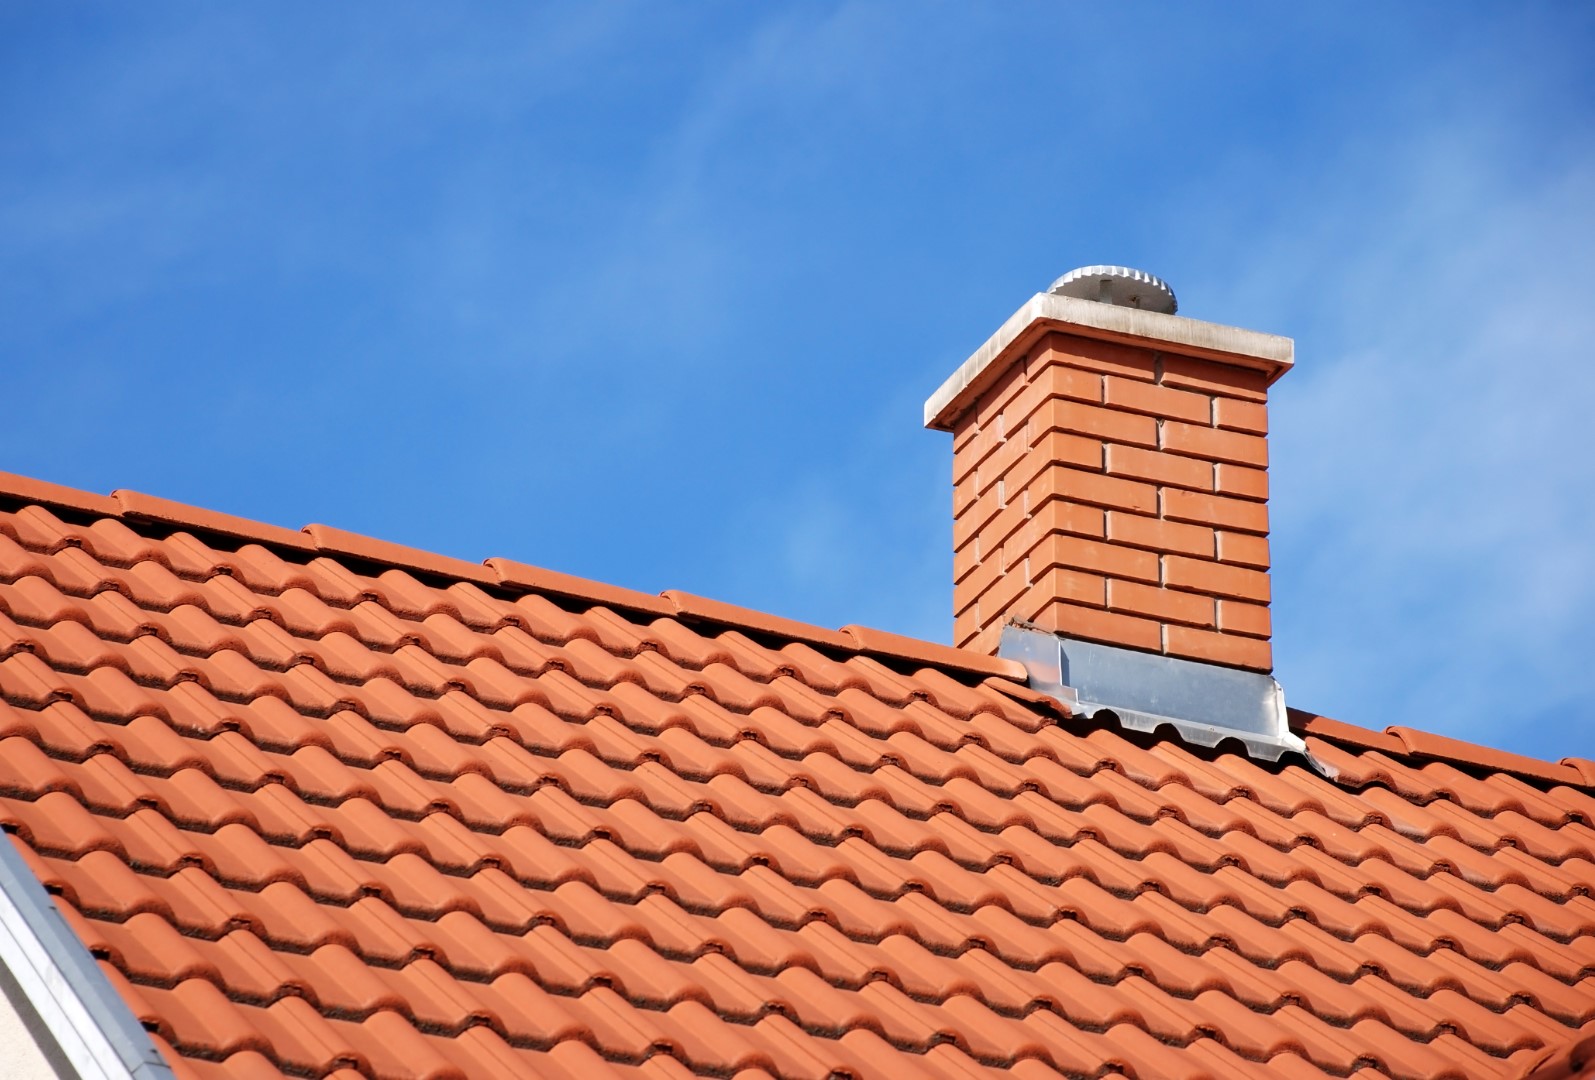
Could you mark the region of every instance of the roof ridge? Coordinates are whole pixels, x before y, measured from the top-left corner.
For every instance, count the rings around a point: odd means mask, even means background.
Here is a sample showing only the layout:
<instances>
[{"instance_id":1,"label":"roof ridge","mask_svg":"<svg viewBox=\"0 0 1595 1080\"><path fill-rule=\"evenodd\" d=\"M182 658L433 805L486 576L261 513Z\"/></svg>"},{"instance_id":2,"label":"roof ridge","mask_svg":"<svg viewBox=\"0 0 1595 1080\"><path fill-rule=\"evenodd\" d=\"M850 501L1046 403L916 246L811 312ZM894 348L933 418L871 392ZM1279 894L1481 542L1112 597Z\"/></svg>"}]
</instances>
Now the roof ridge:
<instances>
[{"instance_id":1,"label":"roof ridge","mask_svg":"<svg viewBox=\"0 0 1595 1080\"><path fill-rule=\"evenodd\" d=\"M835 630L674 589L655 595L495 556L478 563L317 523L295 530L127 489L117 489L105 496L0 470L0 498L66 509L75 513L117 518L132 525L151 524L186 529L293 551L300 556L326 554L514 591L545 594L695 623L715 625L797 640L827 648L1026 683L1025 670L1016 662L942 644L852 624ZM1396 724L1380 732L1292 707L1289 725L1299 733L1411 760L1446 761L1551 783L1595 790L1595 760L1567 756L1554 763Z\"/></svg>"},{"instance_id":2,"label":"roof ridge","mask_svg":"<svg viewBox=\"0 0 1595 1080\"><path fill-rule=\"evenodd\" d=\"M1333 743L1377 751L1398 758L1421 761L1444 761L1578 788L1595 789L1595 761L1574 757L1565 757L1555 763L1454 738L1399 725L1392 725L1380 732L1292 707L1288 711L1290 729L1304 736L1310 735Z\"/></svg>"},{"instance_id":3,"label":"roof ridge","mask_svg":"<svg viewBox=\"0 0 1595 1080\"><path fill-rule=\"evenodd\" d=\"M544 593L648 614L790 638L836 650L1025 682L1025 670L1017 662L890 632L853 625L834 630L677 590L667 590L657 596L500 557L488 557L481 564L313 522L298 531L127 489L114 489L109 497L0 470L0 497L95 516L117 518L131 525L156 524L292 550L300 556L326 554L516 591Z\"/></svg>"}]
</instances>

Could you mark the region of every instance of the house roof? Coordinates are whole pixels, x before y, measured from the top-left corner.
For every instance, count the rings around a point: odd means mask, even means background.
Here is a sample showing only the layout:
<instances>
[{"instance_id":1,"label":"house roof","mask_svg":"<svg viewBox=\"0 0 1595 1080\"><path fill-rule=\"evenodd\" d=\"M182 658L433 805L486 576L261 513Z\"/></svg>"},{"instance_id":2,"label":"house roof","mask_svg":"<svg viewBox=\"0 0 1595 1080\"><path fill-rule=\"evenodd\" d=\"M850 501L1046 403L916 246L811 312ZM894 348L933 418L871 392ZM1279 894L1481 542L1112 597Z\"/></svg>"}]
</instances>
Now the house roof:
<instances>
[{"instance_id":1,"label":"house roof","mask_svg":"<svg viewBox=\"0 0 1595 1080\"><path fill-rule=\"evenodd\" d=\"M315 525L297 533L129 492L100 496L0 475L0 825L179 1077L607 1077L1320 1076L1566 1076L1585 1066L1595 1006L1595 762L1539 762L1400 726L1377 732L1297 711L1291 723L1336 781L1294 758L1274 765L1075 718L1026 686L1014 663L863 628L822 629L676 592L650 596L497 559L475 565Z\"/></svg>"}]
</instances>

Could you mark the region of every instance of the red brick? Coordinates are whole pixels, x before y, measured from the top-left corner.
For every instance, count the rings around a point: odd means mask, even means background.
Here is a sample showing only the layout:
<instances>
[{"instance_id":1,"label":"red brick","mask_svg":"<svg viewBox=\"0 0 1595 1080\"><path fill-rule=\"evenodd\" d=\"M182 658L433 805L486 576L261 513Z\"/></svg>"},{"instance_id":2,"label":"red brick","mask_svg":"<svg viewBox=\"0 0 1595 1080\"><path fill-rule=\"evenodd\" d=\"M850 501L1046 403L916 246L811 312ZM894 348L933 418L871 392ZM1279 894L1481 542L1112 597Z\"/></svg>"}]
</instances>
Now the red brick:
<instances>
[{"instance_id":1,"label":"red brick","mask_svg":"<svg viewBox=\"0 0 1595 1080\"><path fill-rule=\"evenodd\" d=\"M961 540L955 523L955 553L971 543L978 537L982 560L995 558L1009 536L1021 527L1030 515L1022 499L1011 500L976 531Z\"/></svg>"},{"instance_id":2,"label":"red brick","mask_svg":"<svg viewBox=\"0 0 1595 1080\"><path fill-rule=\"evenodd\" d=\"M978 609L972 608L954 617L953 641L959 647L968 647L968 642L983 629L985 625L980 618Z\"/></svg>"},{"instance_id":3,"label":"red brick","mask_svg":"<svg viewBox=\"0 0 1595 1080\"><path fill-rule=\"evenodd\" d=\"M1051 399L1030 417L1029 440L1033 446L1049 431L1057 430L1076 434L1093 435L1118 443L1155 448L1157 444L1157 421L1152 418L1059 399Z\"/></svg>"},{"instance_id":4,"label":"red brick","mask_svg":"<svg viewBox=\"0 0 1595 1080\"><path fill-rule=\"evenodd\" d=\"M985 426L1004 435L1010 436L1022 431L1031 415L1049 401L1056 399L1073 400L1092 405L1100 404L1100 376L1093 373L1061 368L1053 369L1057 374L1043 377L1036 381L1023 383L1017 392L1002 400L985 401L992 413L984 422Z\"/></svg>"},{"instance_id":5,"label":"red brick","mask_svg":"<svg viewBox=\"0 0 1595 1080\"><path fill-rule=\"evenodd\" d=\"M1036 459L1046 463L1065 464L1092 471L1101 471L1104 463L1103 443L1100 439L1057 430L1047 432L1031 444L1031 452Z\"/></svg>"},{"instance_id":6,"label":"red brick","mask_svg":"<svg viewBox=\"0 0 1595 1080\"><path fill-rule=\"evenodd\" d=\"M953 558L953 568L955 585L969 575L981 563L980 546L976 543L970 543L962 548L955 550Z\"/></svg>"},{"instance_id":7,"label":"red brick","mask_svg":"<svg viewBox=\"0 0 1595 1080\"><path fill-rule=\"evenodd\" d=\"M954 421L952 430L953 440L953 448L955 455L966 447L970 441L979 434L980 428L971 415L967 411Z\"/></svg>"},{"instance_id":8,"label":"red brick","mask_svg":"<svg viewBox=\"0 0 1595 1080\"><path fill-rule=\"evenodd\" d=\"M1151 514L1157 511L1157 488L1149 484L1055 465L1044 471L1025 491L1032 505L1046 498L1056 497L1103 507Z\"/></svg>"},{"instance_id":9,"label":"red brick","mask_svg":"<svg viewBox=\"0 0 1595 1080\"><path fill-rule=\"evenodd\" d=\"M1106 376L1103 380L1103 400L1108 406L1164 418L1176 419L1195 423L1208 424L1212 421L1213 399L1208 396L1114 376Z\"/></svg>"},{"instance_id":10,"label":"red brick","mask_svg":"<svg viewBox=\"0 0 1595 1080\"><path fill-rule=\"evenodd\" d=\"M1173 453L1189 455L1206 459L1267 468L1267 439L1253 435L1172 421L1164 421L1160 431L1160 446Z\"/></svg>"},{"instance_id":11,"label":"red brick","mask_svg":"<svg viewBox=\"0 0 1595 1080\"><path fill-rule=\"evenodd\" d=\"M1219 628L1227 632L1264 638L1271 636L1271 614L1268 606L1248 603L1234 600L1221 599L1217 603Z\"/></svg>"},{"instance_id":12,"label":"red brick","mask_svg":"<svg viewBox=\"0 0 1595 1080\"><path fill-rule=\"evenodd\" d=\"M1178 555L1168 555L1163 558L1163 582L1171 587L1225 597L1264 602L1270 600L1270 581L1267 572L1227 564L1194 559Z\"/></svg>"},{"instance_id":13,"label":"red brick","mask_svg":"<svg viewBox=\"0 0 1595 1080\"><path fill-rule=\"evenodd\" d=\"M987 525L1002 510L994 490L979 497L965 512L954 519L953 528L954 550L961 548Z\"/></svg>"},{"instance_id":14,"label":"red brick","mask_svg":"<svg viewBox=\"0 0 1595 1080\"><path fill-rule=\"evenodd\" d=\"M975 500L977 493L974 479L967 477L964 481L954 484L953 493L953 513L955 519L965 511Z\"/></svg>"},{"instance_id":15,"label":"red brick","mask_svg":"<svg viewBox=\"0 0 1595 1080\"><path fill-rule=\"evenodd\" d=\"M1172 520L1262 534L1268 531L1267 504L1168 488L1161 493L1162 516Z\"/></svg>"},{"instance_id":16,"label":"red brick","mask_svg":"<svg viewBox=\"0 0 1595 1080\"><path fill-rule=\"evenodd\" d=\"M954 591L954 615L962 613L991 590L993 586L1003 575L1001 560L997 558L988 558L978 563L973 571L962 581L955 584Z\"/></svg>"},{"instance_id":17,"label":"red brick","mask_svg":"<svg viewBox=\"0 0 1595 1080\"><path fill-rule=\"evenodd\" d=\"M1071 400L1093 405L1100 404L1102 396L1101 376L1091 372L1056 365L1038 370L1030 381L1026 382L1020 391L1001 404L999 418L1004 430L1011 433L1018 430L1033 413L1049 400L1056 399Z\"/></svg>"},{"instance_id":18,"label":"red brick","mask_svg":"<svg viewBox=\"0 0 1595 1080\"><path fill-rule=\"evenodd\" d=\"M1029 486L1036 476L1051 465L1060 464L1095 472L1101 471L1104 463L1103 444L1097 439L1056 431L1048 433L1009 469L1002 477L1007 492L1012 499Z\"/></svg>"},{"instance_id":19,"label":"red brick","mask_svg":"<svg viewBox=\"0 0 1595 1080\"><path fill-rule=\"evenodd\" d=\"M1081 570L1055 567L1042 573L1027 590L1016 598L1007 614L1022 621L1032 621L1055 601L1066 601L1100 609L1105 606L1107 578Z\"/></svg>"},{"instance_id":20,"label":"red brick","mask_svg":"<svg viewBox=\"0 0 1595 1080\"><path fill-rule=\"evenodd\" d=\"M1268 431L1267 409L1265 404L1249 401L1221 397L1215 399L1214 412L1214 422L1218 427L1261 435L1266 435Z\"/></svg>"},{"instance_id":21,"label":"red brick","mask_svg":"<svg viewBox=\"0 0 1595 1080\"><path fill-rule=\"evenodd\" d=\"M1212 559L1216 552L1215 532L1204 526L1178 523L1155 518L1109 510L1106 516L1106 531L1108 540L1167 553L1179 553Z\"/></svg>"},{"instance_id":22,"label":"red brick","mask_svg":"<svg viewBox=\"0 0 1595 1080\"><path fill-rule=\"evenodd\" d=\"M1101 540L1105 535L1105 512L1098 508L1051 499L1037 509L1011 537L1005 539L1003 561L1006 566L1027 554L1049 535L1062 534Z\"/></svg>"},{"instance_id":23,"label":"red brick","mask_svg":"<svg viewBox=\"0 0 1595 1080\"><path fill-rule=\"evenodd\" d=\"M1216 465L1215 488L1218 492L1261 501L1266 501L1268 497L1268 474L1266 470L1231 464Z\"/></svg>"},{"instance_id":24,"label":"red brick","mask_svg":"<svg viewBox=\"0 0 1595 1080\"><path fill-rule=\"evenodd\" d=\"M1008 499L1012 499L1047 465L1057 463L1097 471L1102 468L1104 456L1101 442L1095 438L1051 430L1034 446L1019 438L1012 439L983 463L977 474L977 483L982 492L998 479L1003 480Z\"/></svg>"},{"instance_id":25,"label":"red brick","mask_svg":"<svg viewBox=\"0 0 1595 1080\"><path fill-rule=\"evenodd\" d=\"M1012 619L1029 620L1053 601L1063 599L1098 607L1105 605L1106 579L1102 575L1075 568L1053 567L1042 569L1036 561L1020 558L1004 572L993 577L976 596L973 591L955 590L955 611L958 616L976 609L983 623L1000 622Z\"/></svg>"},{"instance_id":26,"label":"red brick","mask_svg":"<svg viewBox=\"0 0 1595 1080\"><path fill-rule=\"evenodd\" d=\"M1112 576L1155 583L1159 579L1158 556L1154 553L1098 541L1056 534L1045 539L1028 554L1033 577L1054 565L1095 571Z\"/></svg>"},{"instance_id":27,"label":"red brick","mask_svg":"<svg viewBox=\"0 0 1595 1080\"><path fill-rule=\"evenodd\" d=\"M1158 621L1056 600L1031 620L1043 629L1077 638L1132 648L1155 651L1161 649L1163 626Z\"/></svg>"},{"instance_id":28,"label":"red brick","mask_svg":"<svg viewBox=\"0 0 1595 1080\"><path fill-rule=\"evenodd\" d=\"M961 641L958 647L986 655L995 656L999 652L1002 626L999 622L990 626L973 635L966 641Z\"/></svg>"},{"instance_id":29,"label":"red brick","mask_svg":"<svg viewBox=\"0 0 1595 1080\"><path fill-rule=\"evenodd\" d=\"M997 415L1006 412L1010 401L1025 390L1028 384L1022 365L1015 364L1006 368L995 382L984 390L971 410L975 422L982 426L994 426Z\"/></svg>"},{"instance_id":30,"label":"red brick","mask_svg":"<svg viewBox=\"0 0 1595 1080\"><path fill-rule=\"evenodd\" d=\"M1016 613L1012 611L1016 601L1030 592L1032 588L1025 563L1021 560L1017 565L1011 565L1004 571L995 575L982 594L972 597L965 595L954 604L958 611L967 610L972 601L978 601L978 608L983 622L988 623Z\"/></svg>"},{"instance_id":31,"label":"red brick","mask_svg":"<svg viewBox=\"0 0 1595 1080\"><path fill-rule=\"evenodd\" d=\"M1029 455L1031 450L1026 441L1020 438L1009 438L994 449L979 465L973 475L978 494L983 494L990 489L1023 458ZM1004 497L1011 500L1015 492L1009 486Z\"/></svg>"},{"instance_id":32,"label":"red brick","mask_svg":"<svg viewBox=\"0 0 1595 1080\"><path fill-rule=\"evenodd\" d=\"M1107 585L1107 605L1110 610L1199 626L1212 627L1216 625L1216 602L1212 597L1110 578Z\"/></svg>"},{"instance_id":33,"label":"red brick","mask_svg":"<svg viewBox=\"0 0 1595 1080\"><path fill-rule=\"evenodd\" d=\"M1074 568L1055 567L1044 572L1037 578L1034 593L1041 602L1030 604L1031 610L1025 617L1032 618L1044 609L1047 603L1057 599L1099 608L1105 607L1106 601L1107 577L1093 574Z\"/></svg>"},{"instance_id":34,"label":"red brick","mask_svg":"<svg viewBox=\"0 0 1595 1080\"><path fill-rule=\"evenodd\" d=\"M995 427L976 429L974 436L965 443L961 449L955 450L953 461L953 479L955 483L960 482L973 473L978 467L1003 441Z\"/></svg>"},{"instance_id":35,"label":"red brick","mask_svg":"<svg viewBox=\"0 0 1595 1080\"><path fill-rule=\"evenodd\" d=\"M1214 488L1214 467L1210 462L1137 447L1108 444L1106 448L1106 471L1110 474L1208 492Z\"/></svg>"},{"instance_id":36,"label":"red brick","mask_svg":"<svg viewBox=\"0 0 1595 1080\"><path fill-rule=\"evenodd\" d=\"M1167 628L1167 652L1171 655L1212 663L1266 672L1272 670L1271 643L1262 639L1169 624Z\"/></svg>"},{"instance_id":37,"label":"red brick","mask_svg":"<svg viewBox=\"0 0 1595 1080\"><path fill-rule=\"evenodd\" d=\"M1269 541L1266 537L1223 531L1217 534L1217 553L1220 561L1267 570L1270 565Z\"/></svg>"},{"instance_id":38,"label":"red brick","mask_svg":"<svg viewBox=\"0 0 1595 1080\"><path fill-rule=\"evenodd\" d=\"M955 559L963 552L978 552L978 559L998 562L1005 568L1024 555L1049 532L1060 532L1102 539L1105 534L1104 512L1099 508L1071 503L1049 496L1033 503L1027 498L1012 500L978 529L962 539L955 528Z\"/></svg>"},{"instance_id":39,"label":"red brick","mask_svg":"<svg viewBox=\"0 0 1595 1080\"><path fill-rule=\"evenodd\" d=\"M1233 397L1260 403L1266 402L1267 390L1267 376L1261 371L1218 362L1186 357L1165 355L1159 382L1163 385L1200 392Z\"/></svg>"},{"instance_id":40,"label":"red brick","mask_svg":"<svg viewBox=\"0 0 1595 1080\"><path fill-rule=\"evenodd\" d=\"M1030 357L1028 368L1033 372L1038 368L1053 364L1058 364L1152 382L1156 373L1156 355L1149 349L1054 332L1048 335Z\"/></svg>"}]
</instances>

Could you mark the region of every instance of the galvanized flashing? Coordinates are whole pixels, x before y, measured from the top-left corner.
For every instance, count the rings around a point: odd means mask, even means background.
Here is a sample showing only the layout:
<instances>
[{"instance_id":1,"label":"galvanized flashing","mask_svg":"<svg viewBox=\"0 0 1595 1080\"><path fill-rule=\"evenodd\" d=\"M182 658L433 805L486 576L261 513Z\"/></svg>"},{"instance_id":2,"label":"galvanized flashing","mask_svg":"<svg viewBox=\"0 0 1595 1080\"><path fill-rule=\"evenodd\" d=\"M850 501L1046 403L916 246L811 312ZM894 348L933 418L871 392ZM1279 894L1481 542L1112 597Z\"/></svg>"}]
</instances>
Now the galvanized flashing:
<instances>
[{"instance_id":1,"label":"galvanized flashing","mask_svg":"<svg viewBox=\"0 0 1595 1080\"><path fill-rule=\"evenodd\" d=\"M82 1080L171 1080L173 1074L145 1030L65 920L8 836L0 836L0 961L31 1005L61 1053Z\"/></svg>"},{"instance_id":2,"label":"galvanized flashing","mask_svg":"<svg viewBox=\"0 0 1595 1080\"><path fill-rule=\"evenodd\" d=\"M1011 623L1000 634L999 656L1018 661L1026 668L1030 687L1057 699L1077 715L1111 714L1124 727L1149 733L1168 725L1189 742L1212 747L1229 738L1240 741L1252 757L1275 760L1288 751L1308 756L1306 744L1288 728L1283 689L1270 675L1077 640Z\"/></svg>"},{"instance_id":3,"label":"galvanized flashing","mask_svg":"<svg viewBox=\"0 0 1595 1080\"><path fill-rule=\"evenodd\" d=\"M1289 369L1294 363L1294 342L1290 338L1153 311L1117 306L1073 297L1043 293L1035 295L951 375L925 403L924 426L945 431L1004 370L1001 359L1022 353L1048 332L1056 330L1085 337L1134 344L1197 358L1211 359L1268 372L1271 381Z\"/></svg>"}]
</instances>

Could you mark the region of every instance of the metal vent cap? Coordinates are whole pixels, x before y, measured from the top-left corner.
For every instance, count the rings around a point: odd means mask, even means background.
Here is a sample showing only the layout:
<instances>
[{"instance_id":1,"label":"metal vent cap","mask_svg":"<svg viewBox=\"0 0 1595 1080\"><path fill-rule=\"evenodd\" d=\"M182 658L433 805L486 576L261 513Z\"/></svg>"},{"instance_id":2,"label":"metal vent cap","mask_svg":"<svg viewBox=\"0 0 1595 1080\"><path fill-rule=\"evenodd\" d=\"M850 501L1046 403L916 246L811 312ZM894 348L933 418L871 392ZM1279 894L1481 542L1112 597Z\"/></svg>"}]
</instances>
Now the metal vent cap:
<instances>
[{"instance_id":1,"label":"metal vent cap","mask_svg":"<svg viewBox=\"0 0 1595 1080\"><path fill-rule=\"evenodd\" d=\"M1158 277L1128 267L1105 265L1093 265L1072 270L1053 282L1048 291L1053 294L1169 314L1177 312L1177 300L1171 287Z\"/></svg>"}]
</instances>

